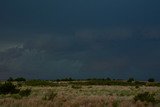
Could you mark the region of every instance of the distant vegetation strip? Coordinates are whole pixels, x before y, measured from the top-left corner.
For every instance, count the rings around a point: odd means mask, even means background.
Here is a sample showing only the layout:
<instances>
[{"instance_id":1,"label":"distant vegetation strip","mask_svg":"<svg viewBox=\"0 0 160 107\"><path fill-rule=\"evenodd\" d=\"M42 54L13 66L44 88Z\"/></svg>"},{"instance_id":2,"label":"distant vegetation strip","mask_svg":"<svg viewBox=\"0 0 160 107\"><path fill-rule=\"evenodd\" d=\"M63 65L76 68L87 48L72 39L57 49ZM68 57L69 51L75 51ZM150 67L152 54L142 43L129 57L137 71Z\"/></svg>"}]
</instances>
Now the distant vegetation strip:
<instances>
[{"instance_id":1,"label":"distant vegetation strip","mask_svg":"<svg viewBox=\"0 0 160 107\"><path fill-rule=\"evenodd\" d=\"M156 86L160 87L160 82L154 82L156 81L152 78L149 78L148 81L137 81L133 79L135 78L130 78L127 80L117 80L108 78L104 79L95 79L97 78L90 79L78 80L70 78L61 79L53 80L26 80L25 78L21 77L14 79L10 77L8 80L10 82L18 82L20 86L22 84L28 86L52 86L50 87L59 86L76 85L110 85L127 86L138 86L136 87L143 86Z\"/></svg>"}]
</instances>

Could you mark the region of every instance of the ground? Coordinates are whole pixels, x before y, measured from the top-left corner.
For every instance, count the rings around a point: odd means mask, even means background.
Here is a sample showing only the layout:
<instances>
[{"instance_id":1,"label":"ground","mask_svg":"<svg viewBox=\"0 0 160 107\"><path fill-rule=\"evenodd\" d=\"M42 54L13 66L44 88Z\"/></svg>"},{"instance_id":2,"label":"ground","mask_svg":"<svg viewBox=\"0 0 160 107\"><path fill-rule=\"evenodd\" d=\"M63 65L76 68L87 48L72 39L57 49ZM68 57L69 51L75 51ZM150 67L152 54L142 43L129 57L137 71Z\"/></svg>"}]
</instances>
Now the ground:
<instances>
[{"instance_id":1,"label":"ground","mask_svg":"<svg viewBox=\"0 0 160 107\"><path fill-rule=\"evenodd\" d=\"M0 98L0 107L160 107L160 103L155 103L155 104L148 102L143 102L139 101L135 102L133 97L139 93L147 92L154 93L156 98L156 99L160 99L160 87L153 87L143 86L139 87L131 86L118 86L98 85L91 85L87 86L79 85L69 85L67 86L57 86L53 87L47 86L22 86L21 89L25 89L29 88L33 91L31 93L28 97L24 97L22 98L17 94L9 95L1 95Z\"/></svg>"}]
</instances>

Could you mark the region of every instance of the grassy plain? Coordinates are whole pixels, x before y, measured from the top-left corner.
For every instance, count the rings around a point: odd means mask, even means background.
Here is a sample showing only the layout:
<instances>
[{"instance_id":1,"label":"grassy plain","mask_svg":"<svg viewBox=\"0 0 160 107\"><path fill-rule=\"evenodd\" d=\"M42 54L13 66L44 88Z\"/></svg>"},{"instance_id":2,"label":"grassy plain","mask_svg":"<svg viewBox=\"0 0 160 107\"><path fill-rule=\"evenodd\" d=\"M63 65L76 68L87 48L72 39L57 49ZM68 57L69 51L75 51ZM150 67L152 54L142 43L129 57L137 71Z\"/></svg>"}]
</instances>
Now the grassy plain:
<instances>
[{"instance_id":1,"label":"grassy plain","mask_svg":"<svg viewBox=\"0 0 160 107\"><path fill-rule=\"evenodd\" d=\"M160 107L160 103L158 102L154 103L150 102L143 101L145 102L139 101L135 101L133 97L140 93L147 92L155 94L155 99L159 101L160 99L160 87L154 86L139 86L141 87L131 86L103 85L76 85L65 82L66 85L50 86L33 86L23 85L19 88L22 89L32 89L31 94L27 97L22 97L17 94L9 94L5 95L1 94L0 97L0 107Z\"/></svg>"}]
</instances>

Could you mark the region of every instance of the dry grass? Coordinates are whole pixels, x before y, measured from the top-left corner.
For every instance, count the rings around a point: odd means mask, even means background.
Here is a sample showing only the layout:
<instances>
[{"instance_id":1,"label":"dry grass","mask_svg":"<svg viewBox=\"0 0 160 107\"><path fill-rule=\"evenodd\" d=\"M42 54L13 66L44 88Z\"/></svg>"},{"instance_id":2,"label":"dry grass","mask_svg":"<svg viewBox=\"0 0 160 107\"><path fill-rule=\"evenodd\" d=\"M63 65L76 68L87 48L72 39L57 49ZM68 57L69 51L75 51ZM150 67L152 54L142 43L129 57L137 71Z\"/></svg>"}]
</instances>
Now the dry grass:
<instances>
[{"instance_id":1,"label":"dry grass","mask_svg":"<svg viewBox=\"0 0 160 107\"><path fill-rule=\"evenodd\" d=\"M83 86L76 89L71 86L66 86L68 87L59 86L61 87L29 87L30 88L32 88L32 94L28 97L20 98L22 99L15 99L10 97L13 95L1 96L0 103L0 107L160 107L160 104L154 104L143 102L134 102L133 97L138 93L142 93L140 92L148 91L157 95L157 98L159 98L160 88L158 87L141 87L137 89L135 87L129 86ZM28 87L23 87L24 88L28 88Z\"/></svg>"}]
</instances>

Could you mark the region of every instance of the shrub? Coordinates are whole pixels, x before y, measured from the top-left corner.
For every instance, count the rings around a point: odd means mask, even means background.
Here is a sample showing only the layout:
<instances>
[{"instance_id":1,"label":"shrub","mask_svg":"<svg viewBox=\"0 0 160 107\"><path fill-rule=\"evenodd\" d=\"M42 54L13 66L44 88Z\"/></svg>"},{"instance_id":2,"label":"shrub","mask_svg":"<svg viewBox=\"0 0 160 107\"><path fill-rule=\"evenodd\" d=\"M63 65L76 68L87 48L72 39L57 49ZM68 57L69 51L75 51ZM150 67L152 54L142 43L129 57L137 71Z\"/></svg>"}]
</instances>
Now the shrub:
<instances>
[{"instance_id":1,"label":"shrub","mask_svg":"<svg viewBox=\"0 0 160 107\"><path fill-rule=\"evenodd\" d=\"M10 82L13 81L15 80L11 77L8 78L10 79L6 80Z\"/></svg>"},{"instance_id":2,"label":"shrub","mask_svg":"<svg viewBox=\"0 0 160 107\"><path fill-rule=\"evenodd\" d=\"M159 104L160 102L160 93L158 92L156 92L155 97L156 100Z\"/></svg>"},{"instance_id":3,"label":"shrub","mask_svg":"<svg viewBox=\"0 0 160 107\"><path fill-rule=\"evenodd\" d=\"M129 82L133 82L134 80L134 78L130 78L126 81Z\"/></svg>"},{"instance_id":4,"label":"shrub","mask_svg":"<svg viewBox=\"0 0 160 107\"><path fill-rule=\"evenodd\" d=\"M118 107L119 103L119 101L114 101L112 104L113 107Z\"/></svg>"},{"instance_id":5,"label":"shrub","mask_svg":"<svg viewBox=\"0 0 160 107\"><path fill-rule=\"evenodd\" d=\"M137 85L134 87L137 89L140 87Z\"/></svg>"},{"instance_id":6,"label":"shrub","mask_svg":"<svg viewBox=\"0 0 160 107\"><path fill-rule=\"evenodd\" d=\"M20 90L15 88L17 87L10 82L5 82L4 84L0 85L0 94L14 94L19 93Z\"/></svg>"},{"instance_id":7,"label":"shrub","mask_svg":"<svg viewBox=\"0 0 160 107\"><path fill-rule=\"evenodd\" d=\"M150 78L149 77L148 82L155 82L154 78Z\"/></svg>"},{"instance_id":8,"label":"shrub","mask_svg":"<svg viewBox=\"0 0 160 107\"><path fill-rule=\"evenodd\" d=\"M20 78L16 78L15 81L19 82L26 81L26 79L22 77L18 77Z\"/></svg>"},{"instance_id":9,"label":"shrub","mask_svg":"<svg viewBox=\"0 0 160 107\"><path fill-rule=\"evenodd\" d=\"M74 81L74 78L73 80L70 76L69 78L65 78L60 80L61 81Z\"/></svg>"},{"instance_id":10,"label":"shrub","mask_svg":"<svg viewBox=\"0 0 160 107\"><path fill-rule=\"evenodd\" d=\"M73 90L74 89L79 89L83 87L79 85L78 85L72 85Z\"/></svg>"},{"instance_id":11,"label":"shrub","mask_svg":"<svg viewBox=\"0 0 160 107\"><path fill-rule=\"evenodd\" d=\"M134 99L136 101L141 100L139 101L145 102L143 101L150 102L155 102L155 100L154 95L156 94L151 94L148 92L143 92L145 93L141 93L135 96Z\"/></svg>"},{"instance_id":12,"label":"shrub","mask_svg":"<svg viewBox=\"0 0 160 107\"><path fill-rule=\"evenodd\" d=\"M146 85L146 82L139 81L135 81L134 84L140 86Z\"/></svg>"},{"instance_id":13,"label":"shrub","mask_svg":"<svg viewBox=\"0 0 160 107\"><path fill-rule=\"evenodd\" d=\"M120 96L130 96L131 95L130 91L124 90L120 91L119 93L116 93Z\"/></svg>"},{"instance_id":14,"label":"shrub","mask_svg":"<svg viewBox=\"0 0 160 107\"><path fill-rule=\"evenodd\" d=\"M12 94L11 97L15 99L21 99L22 97L18 94Z\"/></svg>"},{"instance_id":15,"label":"shrub","mask_svg":"<svg viewBox=\"0 0 160 107\"><path fill-rule=\"evenodd\" d=\"M19 93L20 96L24 97L28 97L31 93L31 89L24 89L26 90L21 90Z\"/></svg>"},{"instance_id":16,"label":"shrub","mask_svg":"<svg viewBox=\"0 0 160 107\"><path fill-rule=\"evenodd\" d=\"M22 83L17 83L18 88L19 87L22 87Z\"/></svg>"},{"instance_id":17,"label":"shrub","mask_svg":"<svg viewBox=\"0 0 160 107\"><path fill-rule=\"evenodd\" d=\"M5 95L4 94L0 94L0 99L4 99L5 97Z\"/></svg>"},{"instance_id":18,"label":"shrub","mask_svg":"<svg viewBox=\"0 0 160 107\"><path fill-rule=\"evenodd\" d=\"M29 80L31 81L27 81L26 80L25 85L30 86L57 86L57 84L49 81L41 80Z\"/></svg>"},{"instance_id":19,"label":"shrub","mask_svg":"<svg viewBox=\"0 0 160 107\"><path fill-rule=\"evenodd\" d=\"M108 76L106 79L107 81L111 81L111 80Z\"/></svg>"},{"instance_id":20,"label":"shrub","mask_svg":"<svg viewBox=\"0 0 160 107\"><path fill-rule=\"evenodd\" d=\"M58 93L50 92L52 93L48 93L41 99L45 100L49 100L53 101L57 94Z\"/></svg>"}]
</instances>

